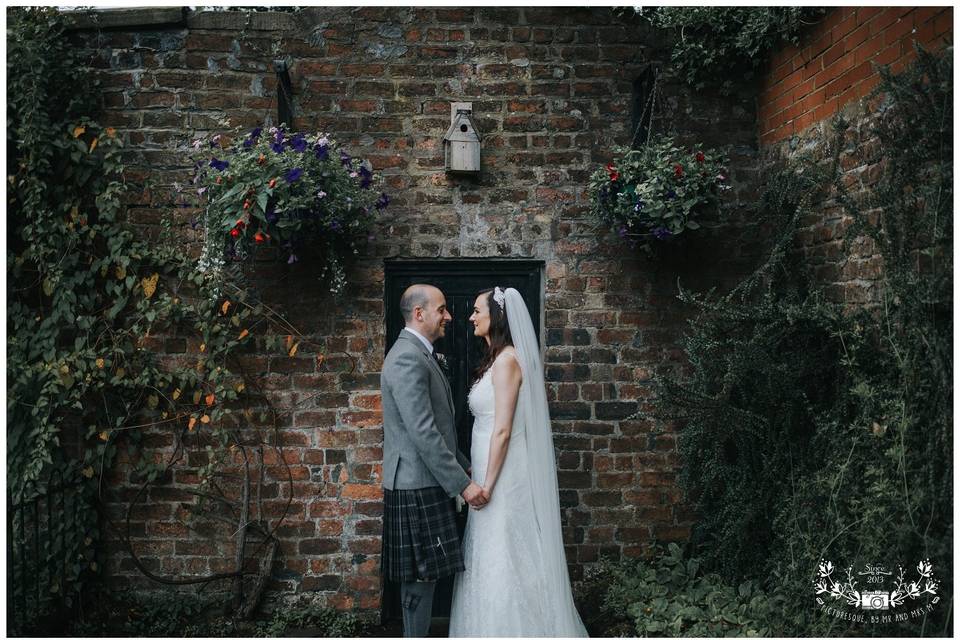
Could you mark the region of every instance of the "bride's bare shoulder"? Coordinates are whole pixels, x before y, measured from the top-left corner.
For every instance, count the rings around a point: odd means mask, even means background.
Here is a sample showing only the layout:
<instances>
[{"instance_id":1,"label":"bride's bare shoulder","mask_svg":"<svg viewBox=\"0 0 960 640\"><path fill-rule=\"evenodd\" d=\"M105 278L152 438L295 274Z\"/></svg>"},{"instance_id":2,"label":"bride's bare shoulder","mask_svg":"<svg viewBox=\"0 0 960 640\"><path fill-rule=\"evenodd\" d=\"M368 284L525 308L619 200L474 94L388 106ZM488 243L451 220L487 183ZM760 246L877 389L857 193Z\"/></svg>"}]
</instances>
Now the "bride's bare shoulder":
<instances>
[{"instance_id":1,"label":"bride's bare shoulder","mask_svg":"<svg viewBox=\"0 0 960 640\"><path fill-rule=\"evenodd\" d=\"M499 372L503 372L513 374L521 374L521 369L519 363L519 357L514 347L507 346L498 354L493 363L493 367Z\"/></svg>"}]
</instances>

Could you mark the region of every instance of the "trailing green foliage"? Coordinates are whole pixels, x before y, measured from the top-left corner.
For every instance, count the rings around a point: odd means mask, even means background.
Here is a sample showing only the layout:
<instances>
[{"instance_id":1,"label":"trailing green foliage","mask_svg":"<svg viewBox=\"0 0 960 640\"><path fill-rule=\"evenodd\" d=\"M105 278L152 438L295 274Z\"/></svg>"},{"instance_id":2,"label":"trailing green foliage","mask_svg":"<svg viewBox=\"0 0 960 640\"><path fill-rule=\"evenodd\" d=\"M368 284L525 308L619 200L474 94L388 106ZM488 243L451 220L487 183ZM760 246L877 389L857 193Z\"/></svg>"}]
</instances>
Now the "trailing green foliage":
<instances>
[{"instance_id":1,"label":"trailing green foliage","mask_svg":"<svg viewBox=\"0 0 960 640\"><path fill-rule=\"evenodd\" d=\"M765 62L770 51L786 42L797 43L799 33L802 27L815 21L823 14L823 10L800 7L703 7L659 7L639 10L640 15L656 27L673 30L677 35L671 55L679 74L691 85L698 89L719 84L722 92L730 92L740 82L750 80Z\"/></svg>"},{"instance_id":2,"label":"trailing green foliage","mask_svg":"<svg viewBox=\"0 0 960 640\"><path fill-rule=\"evenodd\" d=\"M882 164L880 182L864 192L850 194L835 163L797 163L776 174L767 185L761 211L782 232L767 263L731 293L719 298L682 291L681 297L703 311L692 324L684 346L693 371L687 378L661 378L661 413L685 418L678 445L684 462L681 481L699 511L696 554L728 581L759 579L767 590L785 595L785 635L897 634L905 635L950 633L952 585L942 580L936 593L907 600L899 611L922 610L905 621L872 624L844 621L820 611L816 598L838 610L847 606L827 593L815 595L814 586L822 560L841 567L883 566L896 577L900 566L908 577L925 560L932 566L934 581L952 574L952 64L949 54L937 57L920 51L918 63L898 77L885 72L878 91L886 96L872 125L859 131L863 138L878 137L879 147L857 136L847 123L838 122L836 151L855 155L878 147L880 155L860 160ZM859 235L868 235L885 263L879 286L880 304L872 308L831 304L788 253L799 219L831 195L856 222L846 232L846 247ZM861 592L884 586L862 583L855 587Z\"/></svg>"},{"instance_id":3,"label":"trailing green foliage","mask_svg":"<svg viewBox=\"0 0 960 640\"><path fill-rule=\"evenodd\" d=\"M235 130L232 143L225 143L226 136L216 134L209 139L199 138L193 142L197 206L203 209L204 251L200 260L201 268L215 275L225 260L244 260L258 247L274 246L290 264L298 260L298 255L308 250L323 257L321 278L333 293L341 293L347 285L343 262L350 253L357 254L360 241L366 241L378 215L389 204L389 196L376 190L382 183L382 177L374 175L369 162L353 158L328 135L288 132L282 125L265 130L260 126L245 134Z\"/></svg>"},{"instance_id":4,"label":"trailing green foliage","mask_svg":"<svg viewBox=\"0 0 960 640\"><path fill-rule=\"evenodd\" d=\"M283 637L292 629L305 630L309 629L321 637L350 637L357 636L362 625L358 617L354 614L307 603L293 607L287 606L280 606L276 607L270 620L258 624L256 636L261 637Z\"/></svg>"},{"instance_id":5,"label":"trailing green foliage","mask_svg":"<svg viewBox=\"0 0 960 640\"><path fill-rule=\"evenodd\" d=\"M266 333L279 321L242 286L236 269L229 270L222 281L213 283L177 245L148 241L132 233L121 221L125 194L120 135L91 120L97 84L78 70L85 66L64 39L64 16L52 9L15 8L8 12L8 145L11 173L8 177L7 430L7 481L14 502L30 501L47 490L55 472L64 482L79 484L75 492L86 504L77 518L50 518L37 524L52 542L40 551L39 566L63 567L63 581L52 572L21 572L13 586L14 594L37 588L45 595L34 611L20 609L13 614L29 622L46 606L75 606L75 595L100 572L95 552L101 536L95 505L101 498L101 479L109 474L119 444L126 447L138 478L148 483L159 477L165 466L139 451L144 430L172 430L178 444L191 432L202 430L209 434L210 463L199 471L204 485L232 444L224 420L246 396L233 359L259 332ZM156 336L180 334L201 345L172 366L157 356L165 342ZM22 543L10 540L15 560L29 556ZM284 325L282 334L296 333Z\"/></svg>"},{"instance_id":6,"label":"trailing green foliage","mask_svg":"<svg viewBox=\"0 0 960 640\"><path fill-rule=\"evenodd\" d=\"M725 637L729 636L748 637L780 635L783 601L783 596L765 594L753 581L746 581L735 588L728 586L718 574L702 572L699 559L684 557L684 551L673 542L665 549L659 549L651 560L627 560L616 563L608 561L601 562L586 580L601 586L603 597L600 614L609 621L627 617L637 636Z\"/></svg>"},{"instance_id":7,"label":"trailing green foliage","mask_svg":"<svg viewBox=\"0 0 960 640\"><path fill-rule=\"evenodd\" d=\"M673 238L689 229L694 230L700 227L696 219L706 211L719 205L721 193L730 189L725 174L725 159L720 152L710 149L686 149L677 146L670 136L657 136L638 150L617 148L612 161L594 171L590 178L589 189L592 216L601 224L616 231L619 236L650 250L652 244Z\"/></svg>"}]
</instances>

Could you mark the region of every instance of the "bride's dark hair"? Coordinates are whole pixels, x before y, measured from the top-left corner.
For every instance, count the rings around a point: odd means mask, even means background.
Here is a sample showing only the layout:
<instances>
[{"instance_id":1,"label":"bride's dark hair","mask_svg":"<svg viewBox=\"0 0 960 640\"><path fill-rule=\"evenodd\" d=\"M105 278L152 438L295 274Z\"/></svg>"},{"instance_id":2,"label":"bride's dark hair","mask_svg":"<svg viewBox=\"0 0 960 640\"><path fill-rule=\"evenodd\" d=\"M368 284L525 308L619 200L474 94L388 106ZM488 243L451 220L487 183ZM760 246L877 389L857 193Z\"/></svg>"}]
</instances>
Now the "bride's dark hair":
<instances>
[{"instance_id":1,"label":"bride's dark hair","mask_svg":"<svg viewBox=\"0 0 960 640\"><path fill-rule=\"evenodd\" d=\"M486 295L490 318L489 335L490 343L474 375L478 379L489 369L500 352L507 346L513 346L513 343L505 311L493 298L494 289L489 289L479 292L476 296Z\"/></svg>"}]
</instances>

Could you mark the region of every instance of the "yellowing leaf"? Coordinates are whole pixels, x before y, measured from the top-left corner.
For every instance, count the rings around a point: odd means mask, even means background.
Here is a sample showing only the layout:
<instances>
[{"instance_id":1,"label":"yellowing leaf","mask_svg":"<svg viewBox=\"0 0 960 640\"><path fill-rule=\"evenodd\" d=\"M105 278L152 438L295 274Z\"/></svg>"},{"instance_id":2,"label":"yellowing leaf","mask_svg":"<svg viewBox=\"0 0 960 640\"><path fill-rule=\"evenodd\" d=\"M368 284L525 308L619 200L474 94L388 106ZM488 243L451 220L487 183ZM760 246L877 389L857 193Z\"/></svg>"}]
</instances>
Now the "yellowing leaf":
<instances>
[{"instance_id":1,"label":"yellowing leaf","mask_svg":"<svg viewBox=\"0 0 960 640\"><path fill-rule=\"evenodd\" d=\"M82 470L82 474L87 478L92 478L94 474L94 470L91 465Z\"/></svg>"},{"instance_id":2,"label":"yellowing leaf","mask_svg":"<svg viewBox=\"0 0 960 640\"><path fill-rule=\"evenodd\" d=\"M215 402L215 395L211 393L212 394L208 394L205 398L205 402L207 406L212 406Z\"/></svg>"},{"instance_id":3,"label":"yellowing leaf","mask_svg":"<svg viewBox=\"0 0 960 640\"><path fill-rule=\"evenodd\" d=\"M95 362L98 369L103 369L105 365L105 360L102 358L97 358Z\"/></svg>"},{"instance_id":4,"label":"yellowing leaf","mask_svg":"<svg viewBox=\"0 0 960 640\"><path fill-rule=\"evenodd\" d=\"M181 388L176 388L178 389L175 389L172 395L173 399L176 400L180 397L181 393Z\"/></svg>"},{"instance_id":5,"label":"yellowing leaf","mask_svg":"<svg viewBox=\"0 0 960 640\"><path fill-rule=\"evenodd\" d=\"M197 421L196 417L191 417L188 423L188 430L192 432L194 428Z\"/></svg>"},{"instance_id":6,"label":"yellowing leaf","mask_svg":"<svg viewBox=\"0 0 960 640\"><path fill-rule=\"evenodd\" d=\"M126 273L124 265L118 265L115 269L115 275L118 280L122 280L126 277Z\"/></svg>"},{"instance_id":7,"label":"yellowing leaf","mask_svg":"<svg viewBox=\"0 0 960 640\"><path fill-rule=\"evenodd\" d=\"M149 299L155 293L159 275L158 273L153 273L150 277L141 279L141 285L142 285L145 297Z\"/></svg>"},{"instance_id":8,"label":"yellowing leaf","mask_svg":"<svg viewBox=\"0 0 960 640\"><path fill-rule=\"evenodd\" d=\"M106 441L109 439L109 435L108 431L104 430L99 433L99 437L102 441Z\"/></svg>"},{"instance_id":9,"label":"yellowing leaf","mask_svg":"<svg viewBox=\"0 0 960 640\"><path fill-rule=\"evenodd\" d=\"M296 354L299 344L300 343L296 343L290 349L288 354L291 358L292 357Z\"/></svg>"},{"instance_id":10,"label":"yellowing leaf","mask_svg":"<svg viewBox=\"0 0 960 640\"><path fill-rule=\"evenodd\" d=\"M289 350L291 347L293 341L293 337L292 335L288 335L286 339L286 348Z\"/></svg>"},{"instance_id":11,"label":"yellowing leaf","mask_svg":"<svg viewBox=\"0 0 960 640\"><path fill-rule=\"evenodd\" d=\"M116 376L119 378L123 378L125 375L125 369L121 367L122 368L118 368L116 372Z\"/></svg>"},{"instance_id":12,"label":"yellowing leaf","mask_svg":"<svg viewBox=\"0 0 960 640\"><path fill-rule=\"evenodd\" d=\"M156 394L152 394L148 396L147 403L150 409L156 409L160 400Z\"/></svg>"},{"instance_id":13,"label":"yellowing leaf","mask_svg":"<svg viewBox=\"0 0 960 640\"><path fill-rule=\"evenodd\" d=\"M193 399L194 404L199 404L201 397L202 393L198 390L194 392Z\"/></svg>"},{"instance_id":14,"label":"yellowing leaf","mask_svg":"<svg viewBox=\"0 0 960 640\"><path fill-rule=\"evenodd\" d=\"M94 138L91 143L89 149L88 153L92 153L94 151L98 144L98 138Z\"/></svg>"},{"instance_id":15,"label":"yellowing leaf","mask_svg":"<svg viewBox=\"0 0 960 640\"><path fill-rule=\"evenodd\" d=\"M205 343L201 343L199 346L199 351L201 352L205 352L206 347Z\"/></svg>"},{"instance_id":16,"label":"yellowing leaf","mask_svg":"<svg viewBox=\"0 0 960 640\"><path fill-rule=\"evenodd\" d=\"M242 330L238 337L238 340L242 340L244 338L248 335L249 335L249 331L247 329L243 329L245 330Z\"/></svg>"},{"instance_id":17,"label":"yellowing leaf","mask_svg":"<svg viewBox=\"0 0 960 640\"><path fill-rule=\"evenodd\" d=\"M221 307L221 314L226 314L228 310L231 305L231 303L229 300L225 301Z\"/></svg>"},{"instance_id":18,"label":"yellowing leaf","mask_svg":"<svg viewBox=\"0 0 960 640\"><path fill-rule=\"evenodd\" d=\"M54 288L53 282L49 278L45 278L42 284L42 288L44 293L48 297L52 295Z\"/></svg>"},{"instance_id":19,"label":"yellowing leaf","mask_svg":"<svg viewBox=\"0 0 960 640\"><path fill-rule=\"evenodd\" d=\"M84 542L85 546L89 546L91 545L93 541L91 537L87 536L86 538L85 536Z\"/></svg>"},{"instance_id":20,"label":"yellowing leaf","mask_svg":"<svg viewBox=\"0 0 960 640\"><path fill-rule=\"evenodd\" d=\"M86 131L85 126L81 125L79 125L74 128L73 133L73 137L75 138L79 138Z\"/></svg>"},{"instance_id":21,"label":"yellowing leaf","mask_svg":"<svg viewBox=\"0 0 960 640\"><path fill-rule=\"evenodd\" d=\"M211 420L209 416L205 414L200 418L200 422L204 424L208 424Z\"/></svg>"},{"instance_id":22,"label":"yellowing leaf","mask_svg":"<svg viewBox=\"0 0 960 640\"><path fill-rule=\"evenodd\" d=\"M236 386L236 391L239 393L243 392L245 388L245 384L242 382L237 385Z\"/></svg>"}]
</instances>

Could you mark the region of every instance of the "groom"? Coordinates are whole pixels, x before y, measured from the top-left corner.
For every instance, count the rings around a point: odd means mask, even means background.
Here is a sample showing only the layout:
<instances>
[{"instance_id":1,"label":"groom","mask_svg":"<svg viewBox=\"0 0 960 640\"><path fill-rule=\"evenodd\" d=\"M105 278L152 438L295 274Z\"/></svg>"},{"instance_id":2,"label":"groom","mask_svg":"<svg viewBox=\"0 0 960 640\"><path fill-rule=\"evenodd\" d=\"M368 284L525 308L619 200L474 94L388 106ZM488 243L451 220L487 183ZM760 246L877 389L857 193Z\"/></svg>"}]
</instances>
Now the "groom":
<instances>
[{"instance_id":1,"label":"groom","mask_svg":"<svg viewBox=\"0 0 960 640\"><path fill-rule=\"evenodd\" d=\"M425 637L429 631L434 591L437 580L463 570L464 566L452 499L460 494L472 507L483 508L490 496L466 474L470 463L457 447L452 393L433 350L433 342L444 336L445 324L452 319L441 291L431 285L415 284L406 289L399 302L406 326L385 358L381 378L384 431L384 456L383 467L384 513L382 571L385 579L399 582L405 637Z\"/></svg>"}]
</instances>

